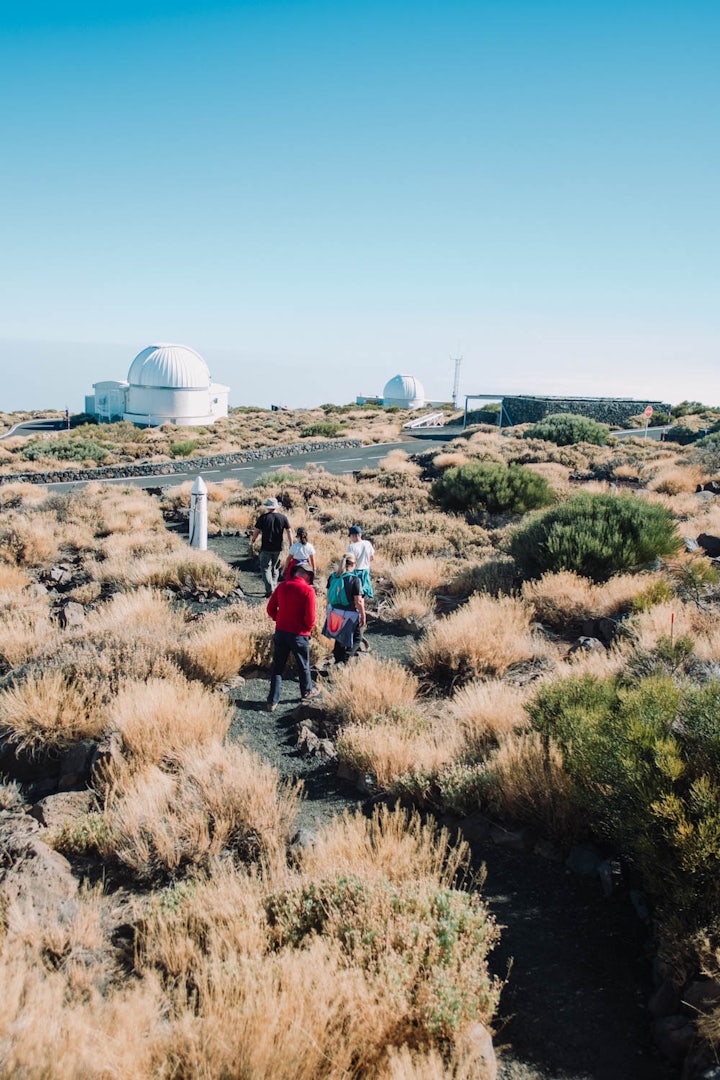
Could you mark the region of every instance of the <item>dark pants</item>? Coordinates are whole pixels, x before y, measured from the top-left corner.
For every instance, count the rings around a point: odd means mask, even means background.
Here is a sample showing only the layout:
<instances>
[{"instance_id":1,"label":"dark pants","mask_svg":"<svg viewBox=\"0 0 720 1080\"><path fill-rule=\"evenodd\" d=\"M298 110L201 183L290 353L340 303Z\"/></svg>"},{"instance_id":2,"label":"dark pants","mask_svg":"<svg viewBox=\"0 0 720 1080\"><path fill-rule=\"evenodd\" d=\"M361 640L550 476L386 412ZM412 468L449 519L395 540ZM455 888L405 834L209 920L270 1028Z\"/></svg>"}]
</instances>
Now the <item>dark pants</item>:
<instances>
[{"instance_id":1,"label":"dark pants","mask_svg":"<svg viewBox=\"0 0 720 1080\"><path fill-rule=\"evenodd\" d=\"M348 647L340 644L336 639L334 643L333 656L336 664L344 663L356 655L361 645L363 636L362 632L362 628L358 619L353 629L353 638L351 646Z\"/></svg>"},{"instance_id":2,"label":"dark pants","mask_svg":"<svg viewBox=\"0 0 720 1080\"><path fill-rule=\"evenodd\" d=\"M301 695L307 694L313 687L310 666L310 645L309 636L296 635L289 632L276 629L274 635L274 649L270 691L268 702L276 705L280 699L283 673L290 654L294 656L298 667Z\"/></svg>"}]
</instances>

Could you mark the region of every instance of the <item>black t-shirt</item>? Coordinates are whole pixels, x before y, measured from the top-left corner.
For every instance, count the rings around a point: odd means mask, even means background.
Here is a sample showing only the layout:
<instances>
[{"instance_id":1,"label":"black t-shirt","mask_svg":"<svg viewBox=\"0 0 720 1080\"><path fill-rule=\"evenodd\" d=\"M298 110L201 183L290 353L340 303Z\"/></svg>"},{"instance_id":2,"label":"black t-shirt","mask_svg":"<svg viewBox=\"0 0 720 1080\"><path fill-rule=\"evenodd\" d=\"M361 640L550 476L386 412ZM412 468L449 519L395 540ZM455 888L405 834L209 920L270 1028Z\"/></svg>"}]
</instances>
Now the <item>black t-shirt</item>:
<instances>
[{"instance_id":1,"label":"black t-shirt","mask_svg":"<svg viewBox=\"0 0 720 1080\"><path fill-rule=\"evenodd\" d=\"M263 514L256 520L255 527L261 531L261 551L280 552L282 548L284 531L290 529L289 519L283 514L277 511L270 511Z\"/></svg>"},{"instance_id":2,"label":"black t-shirt","mask_svg":"<svg viewBox=\"0 0 720 1080\"><path fill-rule=\"evenodd\" d=\"M350 610L355 610L354 598L358 596L362 597L364 594L361 581L358 576L345 574L342 576L347 603L345 606L341 604L336 606ZM328 579L326 588L329 589L333 576L332 574Z\"/></svg>"}]
</instances>

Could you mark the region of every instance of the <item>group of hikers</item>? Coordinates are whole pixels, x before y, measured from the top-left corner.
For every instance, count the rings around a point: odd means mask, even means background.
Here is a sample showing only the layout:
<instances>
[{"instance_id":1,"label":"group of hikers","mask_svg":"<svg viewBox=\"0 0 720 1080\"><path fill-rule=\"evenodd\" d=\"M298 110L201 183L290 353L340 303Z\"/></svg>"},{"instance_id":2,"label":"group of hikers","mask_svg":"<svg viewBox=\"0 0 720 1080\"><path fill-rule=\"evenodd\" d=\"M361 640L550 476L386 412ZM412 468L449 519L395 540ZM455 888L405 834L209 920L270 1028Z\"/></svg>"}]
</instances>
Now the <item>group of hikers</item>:
<instances>
[{"instance_id":1,"label":"group of hikers","mask_svg":"<svg viewBox=\"0 0 720 1080\"><path fill-rule=\"evenodd\" d=\"M267 711L274 711L280 699L283 675L289 656L294 655L298 667L301 700L313 699L320 692L314 687L310 665L310 638L316 619L315 550L304 527L298 528L294 542L289 521L275 498L267 498L250 538L251 549L260 538L259 563L268 601L266 611L275 623L273 661ZM333 657L336 664L345 663L367 645L364 638L366 619L365 599L374 597L369 569L375 550L370 541L363 539L361 526L353 525L348 529L348 548L327 580L327 609L322 634L334 641ZM286 563L282 567L284 542L289 548Z\"/></svg>"}]
</instances>

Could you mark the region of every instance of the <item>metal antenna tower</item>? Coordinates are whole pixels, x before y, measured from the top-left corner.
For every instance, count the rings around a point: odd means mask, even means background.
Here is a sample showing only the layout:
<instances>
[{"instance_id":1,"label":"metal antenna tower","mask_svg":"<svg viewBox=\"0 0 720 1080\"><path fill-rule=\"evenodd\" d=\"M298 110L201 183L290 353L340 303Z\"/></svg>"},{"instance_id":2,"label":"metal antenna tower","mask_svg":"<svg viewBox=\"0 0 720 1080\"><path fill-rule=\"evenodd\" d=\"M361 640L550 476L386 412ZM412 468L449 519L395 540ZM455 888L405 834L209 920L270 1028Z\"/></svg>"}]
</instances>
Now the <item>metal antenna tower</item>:
<instances>
[{"instance_id":1,"label":"metal antenna tower","mask_svg":"<svg viewBox=\"0 0 720 1080\"><path fill-rule=\"evenodd\" d=\"M455 367L454 376L452 395L452 400L453 408L457 408L457 401L459 388L460 368L462 360L462 356L453 358Z\"/></svg>"}]
</instances>

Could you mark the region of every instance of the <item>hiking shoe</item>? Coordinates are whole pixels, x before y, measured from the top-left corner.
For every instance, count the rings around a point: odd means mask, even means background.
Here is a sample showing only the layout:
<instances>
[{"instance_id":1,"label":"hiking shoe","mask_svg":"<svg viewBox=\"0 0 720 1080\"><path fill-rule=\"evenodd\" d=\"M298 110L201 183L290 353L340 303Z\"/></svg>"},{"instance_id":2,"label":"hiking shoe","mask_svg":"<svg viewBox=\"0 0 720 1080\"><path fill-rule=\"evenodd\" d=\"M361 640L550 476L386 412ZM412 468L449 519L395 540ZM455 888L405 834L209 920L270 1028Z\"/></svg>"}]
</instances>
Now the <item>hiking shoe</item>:
<instances>
[{"instance_id":1,"label":"hiking shoe","mask_svg":"<svg viewBox=\"0 0 720 1080\"><path fill-rule=\"evenodd\" d=\"M265 707L267 712L271 712L270 713L274 712L277 708L277 703L267 702Z\"/></svg>"},{"instance_id":2,"label":"hiking shoe","mask_svg":"<svg viewBox=\"0 0 720 1080\"><path fill-rule=\"evenodd\" d=\"M319 688L314 688L306 693L301 695L301 701L305 701L316 698L320 696L321 692Z\"/></svg>"}]
</instances>

